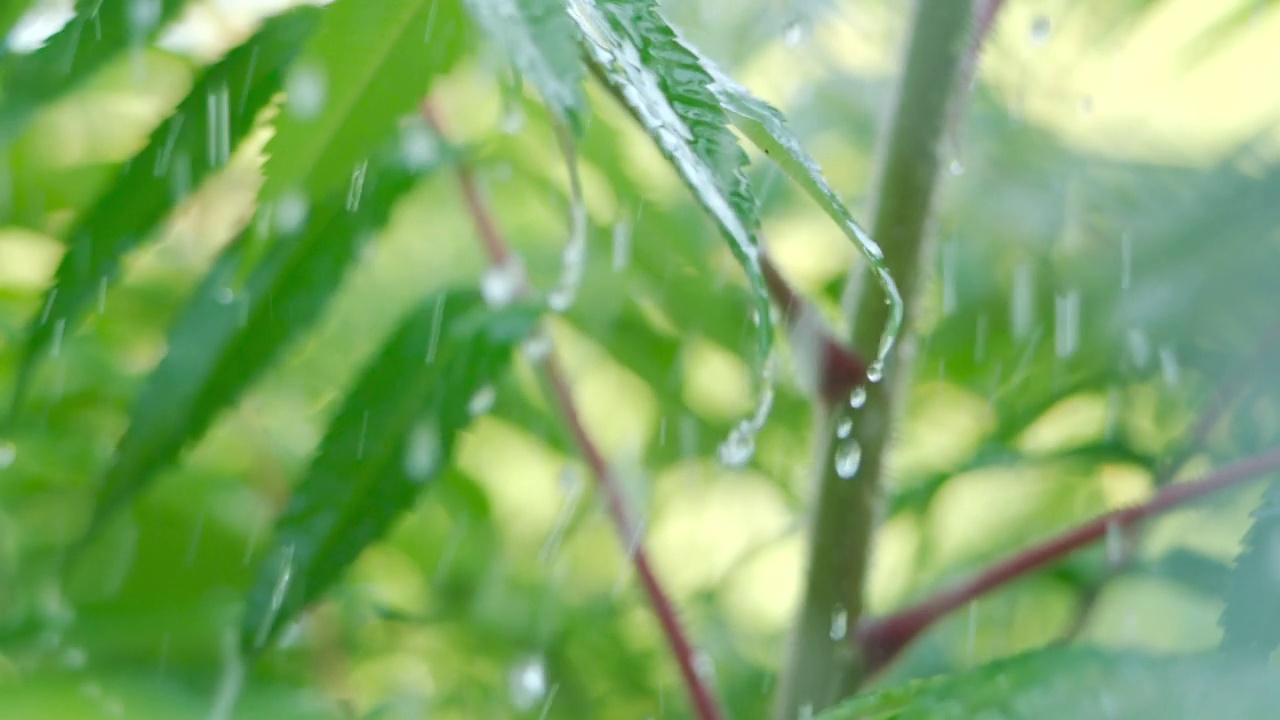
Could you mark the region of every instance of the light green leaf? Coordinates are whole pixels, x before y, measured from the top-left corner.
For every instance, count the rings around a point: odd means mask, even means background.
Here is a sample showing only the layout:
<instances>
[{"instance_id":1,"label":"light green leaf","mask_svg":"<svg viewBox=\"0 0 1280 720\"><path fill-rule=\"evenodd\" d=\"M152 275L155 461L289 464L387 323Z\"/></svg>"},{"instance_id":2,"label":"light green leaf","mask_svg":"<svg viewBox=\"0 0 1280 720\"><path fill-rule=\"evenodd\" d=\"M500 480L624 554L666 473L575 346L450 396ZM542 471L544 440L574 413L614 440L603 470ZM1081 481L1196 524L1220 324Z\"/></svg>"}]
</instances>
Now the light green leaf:
<instances>
[{"instance_id":1,"label":"light green leaf","mask_svg":"<svg viewBox=\"0 0 1280 720\"><path fill-rule=\"evenodd\" d=\"M601 2L577 2L570 13L578 24L591 62L660 148L705 209L711 214L729 241L729 245L751 283L760 323L759 355L766 358L772 348L772 328L768 295L759 263L757 204L742 169L748 161L728 126L729 122L711 88L715 81L696 55L676 34L659 13L653 0L612 0Z\"/></svg>"},{"instance_id":2,"label":"light green leaf","mask_svg":"<svg viewBox=\"0 0 1280 720\"><path fill-rule=\"evenodd\" d=\"M455 440L471 421L478 404L476 398L493 391L493 385L506 371L514 349L534 328L539 313L535 307L517 305L498 310L490 309L475 290L452 290L433 295L408 317L364 372L332 422L312 464L278 523L272 548L251 591L242 626L242 646L253 654L261 651L278 630L327 589L369 544L383 535L397 517L409 509L420 491L448 468Z\"/></svg>"},{"instance_id":3,"label":"light green leaf","mask_svg":"<svg viewBox=\"0 0 1280 720\"><path fill-rule=\"evenodd\" d=\"M1280 580L1275 569L1280 566L1280 481L1269 487L1253 516L1253 522L1243 539L1243 546L1229 575L1224 609L1219 623L1223 631L1222 646L1224 650L1246 653L1266 659L1280 644L1280 615L1275 611L1280 603Z\"/></svg>"},{"instance_id":4,"label":"light green leaf","mask_svg":"<svg viewBox=\"0 0 1280 720\"><path fill-rule=\"evenodd\" d=\"M1280 700L1277 672L1259 664L1248 664L1217 656L1157 657L1080 648L1049 648L997 661L966 672L918 681L902 686L870 692L818 716L819 720L969 720L977 717L998 720L1094 720L1098 718L1123 718L1127 720L1250 720L1270 716Z\"/></svg>"},{"instance_id":5,"label":"light green leaf","mask_svg":"<svg viewBox=\"0 0 1280 720\"><path fill-rule=\"evenodd\" d=\"M226 162L233 148L252 130L258 113L280 89L281 76L303 40L315 28L320 9L300 8L268 21L260 31L201 76L171 117L154 132L148 145L121 169L102 198L85 212L68 234L68 248L37 316L31 322L15 392L15 410L25 392L36 363L56 336L76 326L116 276L123 256L144 241L181 200Z\"/></svg>"},{"instance_id":6,"label":"light green leaf","mask_svg":"<svg viewBox=\"0 0 1280 720\"><path fill-rule=\"evenodd\" d=\"M74 18L41 48L29 54L0 56L0 150L5 149L22 130L38 108L77 87L109 62L131 49L140 49L148 45L161 27L185 4L185 0L152 0L148 3L128 0L78 0Z\"/></svg>"},{"instance_id":7,"label":"light green leaf","mask_svg":"<svg viewBox=\"0 0 1280 720\"><path fill-rule=\"evenodd\" d=\"M459 0L341 0L326 9L319 29L286 80L287 99L275 135L267 147L266 179L262 194L264 201L273 201L290 192L317 198L346 185L358 163L388 136L402 117L413 112L426 95L435 78L450 68L466 47L469 34Z\"/></svg>"},{"instance_id":8,"label":"light green leaf","mask_svg":"<svg viewBox=\"0 0 1280 720\"><path fill-rule=\"evenodd\" d=\"M362 245L386 222L395 203L428 168L408 161L397 141L363 164L351 186L315 207L289 207L290 217L283 217L278 206L270 223L259 223L259 230L248 230L223 253L170 333L168 354L149 377L134 407L131 425L119 445L99 491L94 528L143 489L159 469L173 461L184 445L200 436L219 412L233 403L241 393L290 341L316 319L354 261ZM406 136L427 130L420 127L405 129ZM268 238L253 238L266 225ZM258 261L253 260L264 246L266 254Z\"/></svg>"},{"instance_id":9,"label":"light green leaf","mask_svg":"<svg viewBox=\"0 0 1280 720\"><path fill-rule=\"evenodd\" d=\"M808 153L790 129L781 113L722 72L709 61L704 59L704 64L716 79L711 88L737 128L777 164L816 202L858 249L868 263L882 288L890 305L890 315L878 348L875 364L882 367L901 329L904 311L903 301L896 284L890 274L879 246L855 219L826 180L819 165Z\"/></svg>"},{"instance_id":10,"label":"light green leaf","mask_svg":"<svg viewBox=\"0 0 1280 720\"><path fill-rule=\"evenodd\" d=\"M562 0L466 0L472 15L491 41L502 47L510 60L520 72L531 80L552 112L576 133L581 132L581 114L585 103L581 88L584 70L576 43L576 31Z\"/></svg>"}]
</instances>

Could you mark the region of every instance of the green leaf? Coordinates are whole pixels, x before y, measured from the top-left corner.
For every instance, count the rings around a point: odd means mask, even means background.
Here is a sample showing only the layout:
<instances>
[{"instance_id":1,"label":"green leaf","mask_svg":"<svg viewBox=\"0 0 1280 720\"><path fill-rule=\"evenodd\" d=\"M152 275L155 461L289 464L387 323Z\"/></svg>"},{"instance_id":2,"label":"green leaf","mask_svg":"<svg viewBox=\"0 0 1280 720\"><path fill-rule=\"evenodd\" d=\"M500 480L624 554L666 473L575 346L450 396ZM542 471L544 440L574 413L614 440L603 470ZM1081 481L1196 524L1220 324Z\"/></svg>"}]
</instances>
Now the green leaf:
<instances>
[{"instance_id":1,"label":"green leaf","mask_svg":"<svg viewBox=\"0 0 1280 720\"><path fill-rule=\"evenodd\" d=\"M154 132L148 145L119 171L109 189L69 231L68 248L37 316L31 321L13 398L16 411L40 357L57 336L76 326L118 273L121 258L147 238L178 202L227 161L232 149L253 128L257 114L280 88L281 74L296 53L299 44L314 28L320 12L317 8L301 8L268 21L257 34L203 74L171 117Z\"/></svg>"},{"instance_id":2,"label":"green leaf","mask_svg":"<svg viewBox=\"0 0 1280 720\"><path fill-rule=\"evenodd\" d=\"M1085 648L1050 648L1000 660L966 672L933 678L866 694L818 716L820 720L968 720L972 718L999 720L1093 720L1097 718L1123 718L1127 720L1200 720L1210 717L1225 720L1249 720L1270 716L1280 700L1277 672L1259 664L1248 664L1217 656L1153 657L1130 653L1111 653Z\"/></svg>"},{"instance_id":3,"label":"green leaf","mask_svg":"<svg viewBox=\"0 0 1280 720\"><path fill-rule=\"evenodd\" d=\"M1243 540L1243 545L1228 579L1224 610L1220 618L1220 625L1223 631L1222 646L1224 650L1257 655L1265 659L1280 645L1280 614L1275 611L1280 602L1280 577L1275 570L1280 564L1280 482L1274 482L1268 489L1253 515L1253 522Z\"/></svg>"},{"instance_id":4,"label":"green leaf","mask_svg":"<svg viewBox=\"0 0 1280 720\"><path fill-rule=\"evenodd\" d=\"M291 340L317 318L369 237L385 224L395 203L428 168L410 164L397 141L361 166L350 187L314 208L292 208L285 224L277 207L272 223L258 223L258 231L272 233L266 238L251 237L255 230L248 230L224 251L169 334L169 352L148 379L134 407L131 423L101 484L93 528L144 488L158 470L173 461L184 445L200 436L218 413L233 402ZM406 128L405 138L427 130L419 126ZM253 262L263 246L267 248L260 261Z\"/></svg>"},{"instance_id":5,"label":"green leaf","mask_svg":"<svg viewBox=\"0 0 1280 720\"><path fill-rule=\"evenodd\" d=\"M538 318L538 309L520 304L495 311L486 306L478 292L454 289L433 295L408 317L364 372L332 422L312 464L277 524L273 546L251 591L242 626L242 647L259 653L277 631L333 583L365 547L385 533L395 519L411 506L420 490L448 467L457 435L470 424L477 394L489 392L508 367L515 346L530 334Z\"/></svg>"},{"instance_id":6,"label":"green leaf","mask_svg":"<svg viewBox=\"0 0 1280 720\"><path fill-rule=\"evenodd\" d=\"M882 367L901 329L904 310L903 301L896 284L890 274L879 246L855 219L826 180L819 165L808 153L790 129L781 113L722 72L709 61L703 61L716 80L711 86L716 96L740 131L776 163L823 209L866 259L883 290L890 305L890 314L874 362Z\"/></svg>"},{"instance_id":7,"label":"green leaf","mask_svg":"<svg viewBox=\"0 0 1280 720\"><path fill-rule=\"evenodd\" d=\"M582 130L581 114L585 105L581 87L585 71L576 44L577 33L562 0L467 0L467 7L490 41L504 48L509 59L521 73L531 80L552 112L577 134Z\"/></svg>"},{"instance_id":8,"label":"green leaf","mask_svg":"<svg viewBox=\"0 0 1280 720\"><path fill-rule=\"evenodd\" d=\"M22 130L39 107L67 93L85 81L95 72L130 49L138 49L147 46L162 26L185 4L185 0L152 0L146 3L127 0L79 0L75 7L75 17L61 30L52 36L43 47L29 54L0 56L0 150L5 149Z\"/></svg>"},{"instance_id":9,"label":"green leaf","mask_svg":"<svg viewBox=\"0 0 1280 720\"><path fill-rule=\"evenodd\" d=\"M591 63L646 130L729 240L729 246L749 279L760 318L759 352L764 359L772 348L772 327L768 295L759 263L757 204L743 170L748 160L728 126L729 121L712 89L715 79L659 13L653 0L609 0L575 3L572 14L581 31L581 37Z\"/></svg>"},{"instance_id":10,"label":"green leaf","mask_svg":"<svg viewBox=\"0 0 1280 720\"><path fill-rule=\"evenodd\" d=\"M346 184L358 162L386 139L403 116L412 112L423 99L435 78L453 65L466 47L468 36L465 17L457 0L341 0L325 10L320 28L289 75L285 85L289 96L277 126L277 132L267 147L266 180L261 196L268 202L290 192L312 197L323 196Z\"/></svg>"}]
</instances>

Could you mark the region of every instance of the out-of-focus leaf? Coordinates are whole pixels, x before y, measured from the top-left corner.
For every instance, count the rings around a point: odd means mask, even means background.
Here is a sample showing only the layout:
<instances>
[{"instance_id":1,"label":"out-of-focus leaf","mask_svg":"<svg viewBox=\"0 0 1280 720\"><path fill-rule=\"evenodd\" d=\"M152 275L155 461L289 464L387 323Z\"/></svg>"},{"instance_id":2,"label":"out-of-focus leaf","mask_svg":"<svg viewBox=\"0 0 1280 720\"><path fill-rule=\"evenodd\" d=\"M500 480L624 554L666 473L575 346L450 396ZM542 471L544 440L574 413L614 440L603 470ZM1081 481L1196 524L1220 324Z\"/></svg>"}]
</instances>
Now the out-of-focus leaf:
<instances>
[{"instance_id":1,"label":"out-of-focus leaf","mask_svg":"<svg viewBox=\"0 0 1280 720\"><path fill-rule=\"evenodd\" d=\"M295 208L289 223L283 226L278 207L266 242L252 236L259 230L249 229L222 254L169 335L169 352L149 378L136 403L130 425L103 480L95 513L95 525L144 488L156 471L173 460L185 444L199 437L218 413L232 403L285 346L318 316L369 237L385 224L396 201L428 169L405 157L398 140L361 166L350 187L314 208ZM268 246L260 262L250 260L262 245ZM405 129L406 137L426 129L419 126Z\"/></svg>"},{"instance_id":2,"label":"out-of-focus leaf","mask_svg":"<svg viewBox=\"0 0 1280 720\"><path fill-rule=\"evenodd\" d=\"M286 194L320 198L348 183L359 162L393 131L397 122L422 100L436 77L450 68L466 46L469 34L460 0L341 0L325 10L319 29L286 79L287 101L267 150L266 179L262 194L264 201L274 201Z\"/></svg>"},{"instance_id":3,"label":"out-of-focus leaf","mask_svg":"<svg viewBox=\"0 0 1280 720\"><path fill-rule=\"evenodd\" d=\"M758 352L762 358L769 354L773 342L769 300L759 262L757 202L742 169L748 161L728 126L728 119L712 89L715 79L661 16L653 0L612 0L576 3L570 12L579 26L590 61L648 133L728 239L729 246L749 279L759 316L760 330Z\"/></svg>"},{"instance_id":4,"label":"out-of-focus leaf","mask_svg":"<svg viewBox=\"0 0 1280 720\"><path fill-rule=\"evenodd\" d=\"M1269 487L1253 516L1253 523L1244 537L1243 545L1228 580L1224 609L1220 619L1223 649L1267 657L1280 645L1280 614L1276 611L1280 603L1280 577L1275 570L1280 564L1280 481Z\"/></svg>"},{"instance_id":5,"label":"out-of-focus leaf","mask_svg":"<svg viewBox=\"0 0 1280 720\"><path fill-rule=\"evenodd\" d=\"M792 132L782 114L711 64L706 64L717 80L710 86L738 129L768 156L821 207L865 258L882 288L891 307L890 313L875 361L883 365L902 326L904 310L902 298L888 270L880 247L858 223L826 180L819 165Z\"/></svg>"},{"instance_id":6,"label":"out-of-focus leaf","mask_svg":"<svg viewBox=\"0 0 1280 720\"><path fill-rule=\"evenodd\" d=\"M185 4L185 0L152 0L148 2L134 2L122 0L79 0L75 7L75 17L61 30L52 36L43 47L29 54L0 56L0 146L1 151L18 135L39 107L63 95L82 83L109 62L132 48L145 47L163 25Z\"/></svg>"},{"instance_id":7,"label":"out-of-focus leaf","mask_svg":"<svg viewBox=\"0 0 1280 720\"><path fill-rule=\"evenodd\" d=\"M242 646L253 652L261 651L277 630L326 590L369 543L380 537L411 504L419 491L448 467L455 440L486 403L476 399L491 390L508 366L515 346L531 332L539 315L536 308L519 305L493 311L476 292L456 289L433 295L409 316L362 375L328 429L312 465L278 522L273 546L250 595L242 627Z\"/></svg>"},{"instance_id":8,"label":"out-of-focus leaf","mask_svg":"<svg viewBox=\"0 0 1280 720\"><path fill-rule=\"evenodd\" d=\"M1276 671L1216 656L1154 657L1081 648L1051 648L997 661L966 672L929 679L866 694L818 716L820 720L969 720L976 717L1009 720L1093 720L1097 718L1124 718L1128 720L1201 720L1205 718L1245 720L1271 716L1280 697Z\"/></svg>"},{"instance_id":9,"label":"out-of-focus leaf","mask_svg":"<svg viewBox=\"0 0 1280 720\"><path fill-rule=\"evenodd\" d=\"M577 33L562 0L466 0L471 13L490 39L501 46L516 68L533 82L545 102L560 120L577 132L581 131L581 114L585 103L581 88L584 70L576 43Z\"/></svg>"},{"instance_id":10,"label":"out-of-focus leaf","mask_svg":"<svg viewBox=\"0 0 1280 720\"><path fill-rule=\"evenodd\" d=\"M15 410L39 358L56 336L76 326L117 273L122 257L146 239L176 204L227 161L232 150L253 127L256 115L280 89L282 72L296 54L298 46L314 28L321 10L314 8L300 8L268 21L257 34L203 74L170 118L154 132L148 145L119 171L106 194L82 216L68 234L68 248L37 316L31 322L15 392Z\"/></svg>"}]
</instances>

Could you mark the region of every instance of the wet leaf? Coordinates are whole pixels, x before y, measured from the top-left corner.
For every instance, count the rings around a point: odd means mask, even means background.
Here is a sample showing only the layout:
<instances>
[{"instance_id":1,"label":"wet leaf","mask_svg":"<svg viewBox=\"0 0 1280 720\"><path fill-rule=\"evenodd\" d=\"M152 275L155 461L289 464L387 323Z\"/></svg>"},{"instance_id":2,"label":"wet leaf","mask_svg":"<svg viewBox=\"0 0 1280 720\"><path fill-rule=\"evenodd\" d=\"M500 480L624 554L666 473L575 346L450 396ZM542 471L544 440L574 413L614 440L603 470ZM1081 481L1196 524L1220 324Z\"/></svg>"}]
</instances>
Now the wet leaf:
<instances>
[{"instance_id":1,"label":"wet leaf","mask_svg":"<svg viewBox=\"0 0 1280 720\"><path fill-rule=\"evenodd\" d=\"M199 437L218 413L233 403L289 342L315 320L357 258L362 245L385 224L394 204L428 168L404 162L398 140L362 166L349 187L314 208L301 208L298 226L281 224L279 215L245 232L219 258L170 332L168 353L148 379L132 411L130 425L103 480L95 511L95 527L144 488L158 470L173 461L183 446ZM254 237L265 226L267 238Z\"/></svg>"},{"instance_id":2,"label":"wet leaf","mask_svg":"<svg viewBox=\"0 0 1280 720\"><path fill-rule=\"evenodd\" d=\"M41 48L29 54L0 55L0 86L5 90L0 97L0 150L7 148L39 108L74 89L110 62L132 50L146 48L165 23L185 4L185 0L153 0L149 2L132 2L124 0L78 0L75 7L75 16Z\"/></svg>"},{"instance_id":3,"label":"wet leaf","mask_svg":"<svg viewBox=\"0 0 1280 720\"><path fill-rule=\"evenodd\" d=\"M392 132L402 117L413 112L437 76L449 69L461 55L468 38L467 22L458 0L340 0L324 11L320 27L287 77L284 85L288 95L273 138L266 149L264 201L274 201L286 194L320 197L344 186L357 164Z\"/></svg>"},{"instance_id":4,"label":"wet leaf","mask_svg":"<svg viewBox=\"0 0 1280 720\"><path fill-rule=\"evenodd\" d=\"M1013 720L1092 720L1096 718L1124 718L1128 720L1198 720L1208 717L1239 720L1267 717L1280 700L1280 687L1274 670L1217 656L1162 657L1079 648L1050 648L1000 660L969 671L924 680L863 695L818 716L820 720L963 720L974 718Z\"/></svg>"},{"instance_id":5,"label":"wet leaf","mask_svg":"<svg viewBox=\"0 0 1280 720\"><path fill-rule=\"evenodd\" d=\"M1265 660L1280 644L1280 615L1275 611L1280 602L1280 483L1272 483L1253 515L1253 522L1243 539L1243 546L1229 575L1224 609L1219 622L1223 632L1222 645L1224 650L1259 656Z\"/></svg>"},{"instance_id":6,"label":"wet leaf","mask_svg":"<svg viewBox=\"0 0 1280 720\"><path fill-rule=\"evenodd\" d=\"M531 333L539 314L536 308L518 304L495 310L488 307L477 292L455 289L431 296L404 322L363 373L332 422L312 464L277 524L272 549L250 594L242 629L242 646L255 653L263 649L275 633L328 588L369 544L383 535L391 525L449 465L456 437L471 423L477 395L491 389L505 372L516 346Z\"/></svg>"},{"instance_id":7,"label":"wet leaf","mask_svg":"<svg viewBox=\"0 0 1280 720\"><path fill-rule=\"evenodd\" d=\"M522 74L531 80L552 112L576 132L581 132L581 116L585 103L581 88L584 70L576 43L576 31L562 0L467 0L468 8L491 42L502 47L509 59Z\"/></svg>"},{"instance_id":8,"label":"wet leaf","mask_svg":"<svg viewBox=\"0 0 1280 720\"><path fill-rule=\"evenodd\" d=\"M30 322L19 378L15 385L15 409L26 391L36 364L55 337L76 327L118 273L123 256L145 241L179 202L228 161L230 153L253 127L258 113L280 89L282 73L296 54L298 45L315 28L320 9L301 8L268 21L259 32L204 73L168 120L159 126L144 149L119 171L102 198L85 212L68 234L68 248L38 314Z\"/></svg>"},{"instance_id":9,"label":"wet leaf","mask_svg":"<svg viewBox=\"0 0 1280 720\"><path fill-rule=\"evenodd\" d=\"M613 0L606 2L577 2L572 9L591 63L645 129L725 235L730 248L749 279L760 320L759 357L767 357L772 347L772 325L768 295L759 264L757 203L743 170L748 160L728 126L729 121L712 89L715 79L660 14L653 0Z\"/></svg>"}]
</instances>

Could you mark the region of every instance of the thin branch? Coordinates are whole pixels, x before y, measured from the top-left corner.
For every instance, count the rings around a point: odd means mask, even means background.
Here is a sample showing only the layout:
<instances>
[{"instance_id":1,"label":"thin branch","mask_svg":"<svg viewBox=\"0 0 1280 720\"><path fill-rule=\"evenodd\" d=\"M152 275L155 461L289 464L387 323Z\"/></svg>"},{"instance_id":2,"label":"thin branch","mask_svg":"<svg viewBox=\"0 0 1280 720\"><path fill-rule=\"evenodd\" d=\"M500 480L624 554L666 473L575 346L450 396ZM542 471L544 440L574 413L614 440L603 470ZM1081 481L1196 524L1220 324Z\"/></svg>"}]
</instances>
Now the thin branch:
<instances>
[{"instance_id":1,"label":"thin branch","mask_svg":"<svg viewBox=\"0 0 1280 720\"><path fill-rule=\"evenodd\" d=\"M1280 467L1280 449L1276 449L1227 466L1196 482L1169 485L1145 503L1107 513L994 564L979 572L966 581L889 616L863 623L854 637L869 670L878 670L894 659L911 641L946 615L975 599L1012 581L1060 560L1071 552L1096 542L1105 537L1109 528L1127 529L1150 517L1201 497L1247 481Z\"/></svg>"},{"instance_id":2,"label":"thin branch","mask_svg":"<svg viewBox=\"0 0 1280 720\"><path fill-rule=\"evenodd\" d=\"M700 720L722 720L726 716L697 665L697 652L689 641L675 608L653 569L642 541L643 528L631 514L620 482L584 425L572 396L569 384L553 353L542 364L541 370L574 441L596 480L620 538L629 555L679 666L681 674ZM493 264L500 265L509 261L513 254L498 227L468 163L460 162L455 166L467 209L475 225L485 250ZM428 100L422 104L422 116L439 136L446 137L439 115Z\"/></svg>"}]
</instances>

